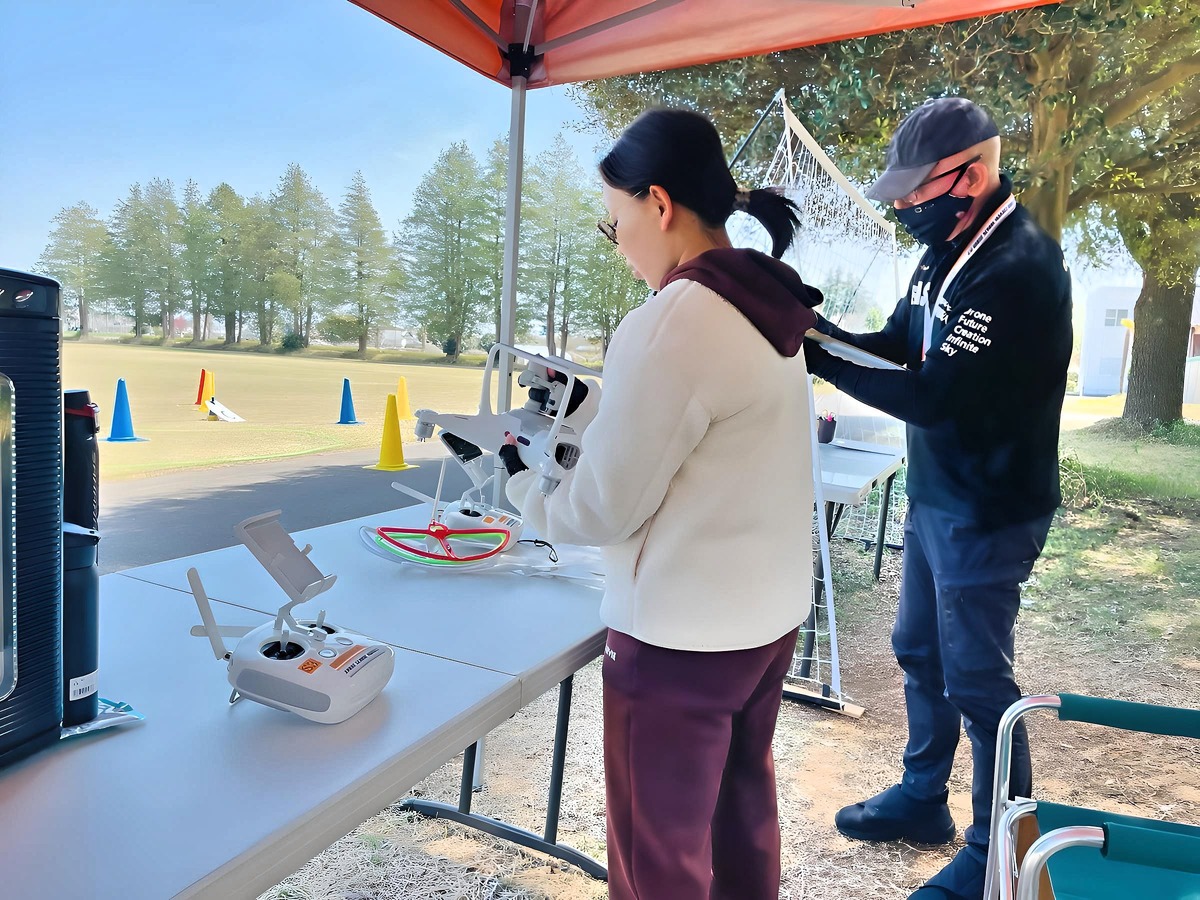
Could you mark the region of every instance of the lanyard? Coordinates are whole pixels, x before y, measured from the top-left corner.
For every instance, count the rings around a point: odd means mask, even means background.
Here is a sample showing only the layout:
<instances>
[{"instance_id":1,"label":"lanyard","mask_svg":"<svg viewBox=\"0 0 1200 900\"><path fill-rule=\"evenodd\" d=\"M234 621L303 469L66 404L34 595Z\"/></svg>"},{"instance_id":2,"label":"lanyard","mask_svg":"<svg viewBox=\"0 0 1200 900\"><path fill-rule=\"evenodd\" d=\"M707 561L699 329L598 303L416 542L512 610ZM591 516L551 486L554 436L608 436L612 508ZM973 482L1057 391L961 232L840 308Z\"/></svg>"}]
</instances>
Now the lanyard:
<instances>
[{"instance_id":1,"label":"lanyard","mask_svg":"<svg viewBox=\"0 0 1200 900\"><path fill-rule=\"evenodd\" d=\"M931 341L934 320L937 312L944 310L943 299L948 288L956 276L971 258L994 233L997 228L1017 207L1017 202L1011 194L1007 199L987 220L974 238L961 254L945 277L933 302L927 302L925 309L924 330L922 353L923 359Z\"/></svg>"}]
</instances>

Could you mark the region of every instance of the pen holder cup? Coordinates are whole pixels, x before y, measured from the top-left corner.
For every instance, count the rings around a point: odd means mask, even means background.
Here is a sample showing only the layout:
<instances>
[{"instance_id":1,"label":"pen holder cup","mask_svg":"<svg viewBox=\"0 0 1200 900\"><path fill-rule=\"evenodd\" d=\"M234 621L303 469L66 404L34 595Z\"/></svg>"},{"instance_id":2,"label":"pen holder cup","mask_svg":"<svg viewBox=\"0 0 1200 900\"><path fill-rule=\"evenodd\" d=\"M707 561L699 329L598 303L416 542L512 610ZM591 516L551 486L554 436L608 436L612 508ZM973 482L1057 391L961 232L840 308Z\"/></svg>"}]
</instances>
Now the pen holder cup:
<instances>
[{"instance_id":1,"label":"pen holder cup","mask_svg":"<svg viewBox=\"0 0 1200 900\"><path fill-rule=\"evenodd\" d=\"M837 423L836 418L827 419L823 418L818 418L817 423L817 438L819 443L830 443L834 437Z\"/></svg>"}]
</instances>

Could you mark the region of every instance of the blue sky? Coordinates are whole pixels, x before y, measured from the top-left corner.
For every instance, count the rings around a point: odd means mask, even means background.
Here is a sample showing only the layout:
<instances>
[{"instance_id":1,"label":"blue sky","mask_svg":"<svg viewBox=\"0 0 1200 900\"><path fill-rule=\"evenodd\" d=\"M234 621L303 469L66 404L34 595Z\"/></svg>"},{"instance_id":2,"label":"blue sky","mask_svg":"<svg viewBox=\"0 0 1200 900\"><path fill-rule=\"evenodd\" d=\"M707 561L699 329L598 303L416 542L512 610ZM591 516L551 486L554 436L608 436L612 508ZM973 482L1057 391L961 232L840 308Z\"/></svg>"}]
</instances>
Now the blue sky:
<instances>
[{"instance_id":1,"label":"blue sky","mask_svg":"<svg viewBox=\"0 0 1200 900\"><path fill-rule=\"evenodd\" d=\"M156 177L171 178L179 191L190 177L206 192L224 180L245 196L270 193L289 162L298 162L335 206L356 170L362 169L384 223L390 232L407 212L413 189L449 142L464 139L481 158L494 139L508 132L511 93L344 0L0 0L0 29L7 58L0 75L0 267L30 270L45 245L52 217L63 207L85 200L106 217L132 184ZM600 138L570 127L583 117L562 88L531 91L527 106L527 159L549 146L555 134L562 129L586 166L596 159Z\"/></svg>"}]
</instances>

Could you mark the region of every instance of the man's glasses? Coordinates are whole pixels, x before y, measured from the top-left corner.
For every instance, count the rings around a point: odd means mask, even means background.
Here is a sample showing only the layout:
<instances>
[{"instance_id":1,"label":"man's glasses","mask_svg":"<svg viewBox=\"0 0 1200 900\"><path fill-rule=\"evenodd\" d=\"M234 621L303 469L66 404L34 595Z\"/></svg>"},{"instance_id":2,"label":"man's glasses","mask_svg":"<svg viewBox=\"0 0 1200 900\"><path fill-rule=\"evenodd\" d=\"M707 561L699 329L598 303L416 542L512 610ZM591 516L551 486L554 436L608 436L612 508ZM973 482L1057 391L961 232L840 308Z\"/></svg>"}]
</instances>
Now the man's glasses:
<instances>
[{"instance_id":1,"label":"man's glasses","mask_svg":"<svg viewBox=\"0 0 1200 900\"><path fill-rule=\"evenodd\" d=\"M949 175L957 173L959 175L951 185L947 192L952 191L969 167L982 159L982 153L956 167L947 170L937 175L931 177L922 182L916 187L906 196L910 197L924 187L942 179Z\"/></svg>"}]
</instances>

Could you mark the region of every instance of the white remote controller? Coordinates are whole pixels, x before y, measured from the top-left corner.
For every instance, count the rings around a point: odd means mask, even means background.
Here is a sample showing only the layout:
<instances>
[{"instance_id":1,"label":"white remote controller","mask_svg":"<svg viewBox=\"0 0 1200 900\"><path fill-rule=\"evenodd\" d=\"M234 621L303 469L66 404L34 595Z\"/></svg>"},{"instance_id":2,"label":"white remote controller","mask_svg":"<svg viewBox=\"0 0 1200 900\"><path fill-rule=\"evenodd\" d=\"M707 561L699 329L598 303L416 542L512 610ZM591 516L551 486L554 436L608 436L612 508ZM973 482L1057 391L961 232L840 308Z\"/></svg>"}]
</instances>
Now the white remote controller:
<instances>
[{"instance_id":1,"label":"white remote controller","mask_svg":"<svg viewBox=\"0 0 1200 900\"><path fill-rule=\"evenodd\" d=\"M334 585L337 576L323 574L308 558L311 547L298 548L279 524L279 510L247 519L237 525L234 532L290 598L273 620L256 627L221 626L216 623L210 602L197 570L191 567L186 574L203 623L190 629L193 635L208 637L215 657L228 662L227 674L234 691L230 698L231 703L242 697L325 724L339 723L357 713L385 688L394 670L396 652L388 644L326 623L324 610L312 621L298 621L291 615L294 606L311 600ZM241 638L232 652L226 649L223 637Z\"/></svg>"},{"instance_id":2,"label":"white remote controller","mask_svg":"<svg viewBox=\"0 0 1200 900\"><path fill-rule=\"evenodd\" d=\"M302 632L285 632L282 637L276 632L274 622L268 622L250 632L241 639L229 658L228 679L238 694L271 707L295 713L307 719L324 724L338 723L355 714L382 691L393 673L395 653L389 645L326 623L318 625L301 622Z\"/></svg>"}]
</instances>

